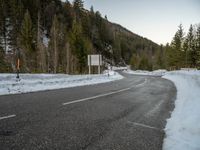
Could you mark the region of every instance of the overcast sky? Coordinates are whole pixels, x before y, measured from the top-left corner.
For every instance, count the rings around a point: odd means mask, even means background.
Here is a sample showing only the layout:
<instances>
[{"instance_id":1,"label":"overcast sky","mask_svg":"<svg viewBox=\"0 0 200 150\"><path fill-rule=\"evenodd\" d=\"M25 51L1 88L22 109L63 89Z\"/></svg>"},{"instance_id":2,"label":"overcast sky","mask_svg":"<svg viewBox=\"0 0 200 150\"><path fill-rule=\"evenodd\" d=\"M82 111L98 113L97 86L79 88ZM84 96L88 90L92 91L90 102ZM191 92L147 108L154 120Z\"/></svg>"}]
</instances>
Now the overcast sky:
<instances>
[{"instance_id":1,"label":"overcast sky","mask_svg":"<svg viewBox=\"0 0 200 150\"><path fill-rule=\"evenodd\" d=\"M109 21L114 22L120 24L128 29L133 32L142 36L146 37L159 44L165 44L171 41L176 31L179 24L182 23L186 33L190 25L191 24L195 24L200 23L200 0L85 0L84 3L86 9L90 9L91 5L93 5L95 11L99 10L103 17L104 16L107 15ZM72 1L74 0L69 0Z\"/></svg>"}]
</instances>

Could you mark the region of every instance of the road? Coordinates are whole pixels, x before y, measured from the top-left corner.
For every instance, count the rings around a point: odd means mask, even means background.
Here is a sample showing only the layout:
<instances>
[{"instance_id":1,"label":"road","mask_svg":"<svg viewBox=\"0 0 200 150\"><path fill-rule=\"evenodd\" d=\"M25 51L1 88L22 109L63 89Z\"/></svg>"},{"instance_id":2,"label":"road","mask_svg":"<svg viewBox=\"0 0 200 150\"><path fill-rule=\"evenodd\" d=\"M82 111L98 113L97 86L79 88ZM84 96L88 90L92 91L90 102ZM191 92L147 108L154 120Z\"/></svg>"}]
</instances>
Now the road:
<instances>
[{"instance_id":1,"label":"road","mask_svg":"<svg viewBox=\"0 0 200 150\"><path fill-rule=\"evenodd\" d=\"M141 76L122 74L126 77L121 80L113 82L95 85L55 90L32 93L0 96L0 150L41 150L45 149L52 150L135 150L161 150L163 139L165 135L163 130L166 124L166 120L169 116L174 107L174 101L176 97L176 89L173 83L165 79L159 77Z\"/></svg>"}]
</instances>

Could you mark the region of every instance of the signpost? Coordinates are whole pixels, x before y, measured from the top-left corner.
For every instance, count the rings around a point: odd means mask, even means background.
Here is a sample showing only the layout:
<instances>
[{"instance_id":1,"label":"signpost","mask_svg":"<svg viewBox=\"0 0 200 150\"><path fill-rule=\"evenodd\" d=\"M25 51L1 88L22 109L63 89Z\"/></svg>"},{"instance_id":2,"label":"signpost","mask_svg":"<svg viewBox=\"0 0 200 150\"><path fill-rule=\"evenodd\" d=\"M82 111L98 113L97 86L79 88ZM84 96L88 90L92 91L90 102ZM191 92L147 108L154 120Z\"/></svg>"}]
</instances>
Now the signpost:
<instances>
[{"instance_id":1,"label":"signpost","mask_svg":"<svg viewBox=\"0 0 200 150\"><path fill-rule=\"evenodd\" d=\"M100 68L102 65L102 55L88 55L88 62L89 70L89 74L91 74L91 66L98 66L98 74L100 74Z\"/></svg>"},{"instance_id":2,"label":"signpost","mask_svg":"<svg viewBox=\"0 0 200 150\"><path fill-rule=\"evenodd\" d=\"M16 78L19 79L20 65L20 52L18 48L17 49L17 74Z\"/></svg>"}]
</instances>

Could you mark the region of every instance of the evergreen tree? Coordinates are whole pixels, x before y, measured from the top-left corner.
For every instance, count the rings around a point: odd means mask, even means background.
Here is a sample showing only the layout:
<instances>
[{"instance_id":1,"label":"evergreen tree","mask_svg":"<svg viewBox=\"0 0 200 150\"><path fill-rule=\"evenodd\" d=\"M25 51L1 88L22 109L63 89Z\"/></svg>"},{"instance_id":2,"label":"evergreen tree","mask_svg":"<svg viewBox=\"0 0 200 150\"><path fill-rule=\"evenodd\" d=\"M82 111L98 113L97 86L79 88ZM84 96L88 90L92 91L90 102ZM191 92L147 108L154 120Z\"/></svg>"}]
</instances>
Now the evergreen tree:
<instances>
[{"instance_id":1,"label":"evergreen tree","mask_svg":"<svg viewBox=\"0 0 200 150\"><path fill-rule=\"evenodd\" d=\"M73 16L73 9L69 1L65 1L67 2L63 5L63 14L64 18L63 19L65 24L67 25L68 29L71 29L72 28Z\"/></svg>"},{"instance_id":2,"label":"evergreen tree","mask_svg":"<svg viewBox=\"0 0 200 150\"><path fill-rule=\"evenodd\" d=\"M15 1L15 0L14 1L10 1L10 18L12 26L11 31L9 35L10 37L11 43L10 43L13 49L13 51L14 49L15 51L18 46L20 29L24 15L24 7L22 1L22 0Z\"/></svg>"},{"instance_id":3,"label":"evergreen tree","mask_svg":"<svg viewBox=\"0 0 200 150\"><path fill-rule=\"evenodd\" d=\"M20 34L21 32L20 36L21 35L20 41L21 45L25 51L32 52L34 51L34 33L32 23L32 21L28 10L27 10L24 16L24 19L22 25L22 26Z\"/></svg>"},{"instance_id":4,"label":"evergreen tree","mask_svg":"<svg viewBox=\"0 0 200 150\"><path fill-rule=\"evenodd\" d=\"M172 60L171 64L173 64L173 67L180 68L182 65L183 67L184 61L183 52L183 48L184 34L182 24L180 24L178 28L178 30L175 35L171 44L172 50L173 50L173 54L170 56L172 56Z\"/></svg>"},{"instance_id":5,"label":"evergreen tree","mask_svg":"<svg viewBox=\"0 0 200 150\"><path fill-rule=\"evenodd\" d=\"M58 62L58 48L59 32L59 22L56 15L54 15L54 16L51 29L51 34L50 39L51 37L50 44L50 58L48 58L52 61L50 61L51 67L50 65L51 71L53 71L55 73L57 72Z\"/></svg>"},{"instance_id":6,"label":"evergreen tree","mask_svg":"<svg viewBox=\"0 0 200 150\"><path fill-rule=\"evenodd\" d=\"M5 57L5 53L3 49L3 48L0 47L0 73L10 72L11 70L11 66L5 62L5 58L4 55Z\"/></svg>"},{"instance_id":7,"label":"evergreen tree","mask_svg":"<svg viewBox=\"0 0 200 150\"><path fill-rule=\"evenodd\" d=\"M43 35L44 37L43 33L42 28L40 21L41 22L40 10L38 11L38 15L37 30L37 48L38 52L37 55L38 55L37 59L38 57L37 61L39 65L39 70L42 72L46 72L47 69L46 66L47 68L46 63L46 51L45 51L46 49L44 45L43 44L42 39L43 41Z\"/></svg>"},{"instance_id":8,"label":"evergreen tree","mask_svg":"<svg viewBox=\"0 0 200 150\"><path fill-rule=\"evenodd\" d=\"M20 40L19 38L20 43L19 47L20 47L22 51L19 53L24 56L22 57L23 61L23 67L25 70L30 72L34 70L32 69L36 69L36 61L35 46L34 31L32 23L31 17L28 10L27 10L24 16L20 33Z\"/></svg>"},{"instance_id":9,"label":"evergreen tree","mask_svg":"<svg viewBox=\"0 0 200 150\"><path fill-rule=\"evenodd\" d=\"M83 7L84 5L82 0L74 0L73 4L75 11L79 11L83 10Z\"/></svg>"},{"instance_id":10,"label":"evergreen tree","mask_svg":"<svg viewBox=\"0 0 200 150\"><path fill-rule=\"evenodd\" d=\"M155 62L154 69L161 69L165 68L165 60L163 52L164 50L163 51L163 47L161 44L160 49L157 50L155 56L155 60L156 58Z\"/></svg>"},{"instance_id":11,"label":"evergreen tree","mask_svg":"<svg viewBox=\"0 0 200 150\"><path fill-rule=\"evenodd\" d=\"M76 59L74 60L75 62L76 68L78 65L78 72L82 73L83 72L85 67L86 67L87 53L88 49L87 51L87 46L86 41L83 35L82 31L82 27L80 23L76 21L76 18L73 22L72 30L71 35L71 45L73 45L73 51L72 51L74 55L77 59L78 61L78 64L76 64L77 62L75 61Z\"/></svg>"},{"instance_id":12,"label":"evergreen tree","mask_svg":"<svg viewBox=\"0 0 200 150\"><path fill-rule=\"evenodd\" d=\"M139 65L139 69L143 70L147 70L151 71L152 70L152 66L148 59L147 55L143 52L141 58Z\"/></svg>"},{"instance_id":13,"label":"evergreen tree","mask_svg":"<svg viewBox=\"0 0 200 150\"><path fill-rule=\"evenodd\" d=\"M194 66L192 67L196 66L197 60L196 61L197 57L196 58L197 54L195 48L195 39L193 26L191 25L189 29L189 31L186 38L187 46L187 51L186 53L187 57L186 55L187 60L185 60L189 63L186 63L190 66Z\"/></svg>"},{"instance_id":14,"label":"evergreen tree","mask_svg":"<svg viewBox=\"0 0 200 150\"><path fill-rule=\"evenodd\" d=\"M79 21L80 21L83 13L83 8L84 10L83 6L84 7L83 1L81 0L74 0L73 5L73 7L75 11L76 15L76 19Z\"/></svg>"},{"instance_id":15,"label":"evergreen tree","mask_svg":"<svg viewBox=\"0 0 200 150\"><path fill-rule=\"evenodd\" d=\"M131 69L136 70L139 68L140 59L138 55L134 54L133 54L130 61Z\"/></svg>"},{"instance_id":16,"label":"evergreen tree","mask_svg":"<svg viewBox=\"0 0 200 150\"><path fill-rule=\"evenodd\" d=\"M200 68L200 23L197 27L196 36L196 44L197 58L197 63L199 70Z\"/></svg>"}]
</instances>

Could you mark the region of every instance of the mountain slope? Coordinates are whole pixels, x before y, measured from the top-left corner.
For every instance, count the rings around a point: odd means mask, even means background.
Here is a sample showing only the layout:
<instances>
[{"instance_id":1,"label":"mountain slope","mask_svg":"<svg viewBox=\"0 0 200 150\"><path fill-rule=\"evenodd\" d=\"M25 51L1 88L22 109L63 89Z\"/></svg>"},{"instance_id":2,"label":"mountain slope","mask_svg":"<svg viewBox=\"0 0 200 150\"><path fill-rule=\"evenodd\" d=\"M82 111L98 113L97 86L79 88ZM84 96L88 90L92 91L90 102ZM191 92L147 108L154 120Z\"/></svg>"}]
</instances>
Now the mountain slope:
<instances>
[{"instance_id":1,"label":"mountain slope","mask_svg":"<svg viewBox=\"0 0 200 150\"><path fill-rule=\"evenodd\" d=\"M160 47L157 44L147 39L133 33L121 26L117 24L109 22L106 18L102 18L101 14L97 11L95 12L92 7L90 11L84 9L82 0L75 0L72 5L69 1L63 2L59 0L45 0L41 1L37 0L22 0L16 1L8 0L0 1L1 9L0 20L0 48L6 53L4 60L8 65L12 66L12 70L16 72L16 62L17 56L20 56L20 72L50 72L57 73L59 72L72 74L81 73L87 73L87 54L102 54L105 62L115 65L121 65L130 64L135 56L139 58L138 64L139 62L138 68L142 68L151 70L153 68L155 56ZM2 69L1 73L6 69ZM93 72L96 71L94 67Z\"/></svg>"}]
</instances>

